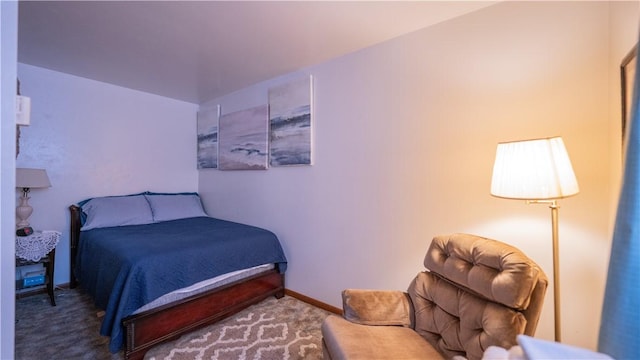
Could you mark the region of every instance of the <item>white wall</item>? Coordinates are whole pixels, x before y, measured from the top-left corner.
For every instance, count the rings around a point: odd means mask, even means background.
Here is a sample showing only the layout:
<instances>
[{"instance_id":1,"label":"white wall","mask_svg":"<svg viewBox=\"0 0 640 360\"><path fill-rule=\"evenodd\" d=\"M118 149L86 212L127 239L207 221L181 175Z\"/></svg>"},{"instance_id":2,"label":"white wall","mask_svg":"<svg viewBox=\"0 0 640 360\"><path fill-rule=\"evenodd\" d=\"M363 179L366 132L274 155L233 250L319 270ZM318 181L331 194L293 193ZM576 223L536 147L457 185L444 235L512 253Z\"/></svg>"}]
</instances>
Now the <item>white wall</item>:
<instances>
[{"instance_id":1,"label":"white wall","mask_svg":"<svg viewBox=\"0 0 640 360\"><path fill-rule=\"evenodd\" d=\"M32 189L30 203L34 209L30 221L33 228L62 231L63 235L56 251L55 284L69 283L69 219L68 206L89 197L132 193L146 190L157 191L195 191L197 187L196 152L196 105L24 64L19 64L18 69L22 94L31 98L31 126L22 127L17 167L45 168L53 185L50 189ZM16 198L21 194L15 190Z\"/></svg>"},{"instance_id":2,"label":"white wall","mask_svg":"<svg viewBox=\"0 0 640 360\"><path fill-rule=\"evenodd\" d=\"M1 1L0 6L0 129L0 238L4 240L0 242L0 359L12 359L14 355L15 299L15 243L7 240L12 239L15 234L15 223L14 218L15 208L13 197L15 185L15 107L17 60L17 41L18 7L17 2Z\"/></svg>"},{"instance_id":3,"label":"white wall","mask_svg":"<svg viewBox=\"0 0 640 360\"><path fill-rule=\"evenodd\" d=\"M617 68L610 55L610 29L618 14L635 12L616 33L636 34L638 3L614 4L615 14L607 2L511 2L503 3L295 73L256 85L203 104L204 109L221 104L224 113L266 103L268 87L311 73L315 81L314 98L315 164L309 167L273 168L266 171L227 172L207 169L199 172L199 189L210 215L269 228L280 237L289 260L287 288L340 307L340 290L351 287L405 289L414 275L421 270L424 253L433 235L462 231L495 238L516 245L537 261L552 278L550 211L546 206L526 206L524 202L496 199L489 195L490 179L497 142L560 135L565 139L582 192L560 202L560 243L563 337L565 343L595 349L612 226L612 202L616 198L619 174L612 174L613 162L619 161L619 144L612 144L620 118L612 118L620 86L613 83ZM537 336L553 340L553 295L550 287ZM628 36L616 48L631 48L634 36Z\"/></svg>"}]
</instances>

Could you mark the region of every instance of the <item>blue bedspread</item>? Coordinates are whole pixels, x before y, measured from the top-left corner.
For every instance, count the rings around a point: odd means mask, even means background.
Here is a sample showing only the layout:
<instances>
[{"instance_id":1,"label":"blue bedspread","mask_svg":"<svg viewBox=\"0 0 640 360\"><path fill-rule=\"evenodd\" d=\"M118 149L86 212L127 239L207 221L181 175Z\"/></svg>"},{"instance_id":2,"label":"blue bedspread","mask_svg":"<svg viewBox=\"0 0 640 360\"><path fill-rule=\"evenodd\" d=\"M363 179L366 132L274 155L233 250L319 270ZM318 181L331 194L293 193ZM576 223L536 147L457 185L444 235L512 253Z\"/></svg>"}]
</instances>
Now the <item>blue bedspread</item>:
<instances>
[{"instance_id":1,"label":"blue bedspread","mask_svg":"<svg viewBox=\"0 0 640 360\"><path fill-rule=\"evenodd\" d=\"M123 319L145 304L167 293L222 274L267 263L275 263L282 274L286 269L287 261L277 237L272 233L264 229L208 217L197 217L150 224L93 229L81 232L75 273L82 287L94 298L96 306L106 311L101 328L101 335L111 336L109 348L111 352L117 352L122 348L124 341Z\"/></svg>"}]
</instances>

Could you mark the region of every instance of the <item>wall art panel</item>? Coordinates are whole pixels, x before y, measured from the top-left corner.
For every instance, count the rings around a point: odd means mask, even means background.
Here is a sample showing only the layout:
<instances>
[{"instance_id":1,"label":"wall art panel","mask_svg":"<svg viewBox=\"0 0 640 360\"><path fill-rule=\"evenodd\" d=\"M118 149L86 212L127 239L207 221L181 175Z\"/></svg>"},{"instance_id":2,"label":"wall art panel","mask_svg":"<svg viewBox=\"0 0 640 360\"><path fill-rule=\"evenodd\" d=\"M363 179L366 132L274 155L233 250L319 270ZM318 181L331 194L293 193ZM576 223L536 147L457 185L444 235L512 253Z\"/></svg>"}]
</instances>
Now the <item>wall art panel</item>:
<instances>
[{"instance_id":1,"label":"wall art panel","mask_svg":"<svg viewBox=\"0 0 640 360\"><path fill-rule=\"evenodd\" d=\"M218 169L223 170L260 170L267 169L268 163L268 105L263 105L252 108L222 115L219 122L219 142Z\"/></svg>"},{"instance_id":2,"label":"wall art panel","mask_svg":"<svg viewBox=\"0 0 640 360\"><path fill-rule=\"evenodd\" d=\"M268 95L269 99L270 145L270 166L311 165L312 161L311 154L311 141L312 137L311 130L312 113L311 109L312 91L312 80L311 76L269 89Z\"/></svg>"},{"instance_id":3,"label":"wall art panel","mask_svg":"<svg viewBox=\"0 0 640 360\"><path fill-rule=\"evenodd\" d=\"M197 115L197 169L217 168L218 160L218 122L219 106L218 109L207 109L199 111Z\"/></svg>"}]
</instances>

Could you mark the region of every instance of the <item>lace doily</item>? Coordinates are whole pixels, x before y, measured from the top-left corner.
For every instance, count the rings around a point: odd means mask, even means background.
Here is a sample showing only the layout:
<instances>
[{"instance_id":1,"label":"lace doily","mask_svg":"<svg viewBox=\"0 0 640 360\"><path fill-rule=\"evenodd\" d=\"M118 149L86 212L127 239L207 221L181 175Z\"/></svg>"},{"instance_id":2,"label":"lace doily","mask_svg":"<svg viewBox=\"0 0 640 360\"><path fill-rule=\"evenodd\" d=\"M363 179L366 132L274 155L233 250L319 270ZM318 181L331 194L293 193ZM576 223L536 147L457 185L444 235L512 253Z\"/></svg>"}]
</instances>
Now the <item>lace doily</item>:
<instances>
[{"instance_id":1,"label":"lace doily","mask_svg":"<svg viewBox=\"0 0 640 360\"><path fill-rule=\"evenodd\" d=\"M59 240L61 233L57 231L42 231L40 232L35 232L31 235L23 237L16 236L16 248L15 246L16 256L22 259L36 262L45 256L55 248Z\"/></svg>"}]
</instances>

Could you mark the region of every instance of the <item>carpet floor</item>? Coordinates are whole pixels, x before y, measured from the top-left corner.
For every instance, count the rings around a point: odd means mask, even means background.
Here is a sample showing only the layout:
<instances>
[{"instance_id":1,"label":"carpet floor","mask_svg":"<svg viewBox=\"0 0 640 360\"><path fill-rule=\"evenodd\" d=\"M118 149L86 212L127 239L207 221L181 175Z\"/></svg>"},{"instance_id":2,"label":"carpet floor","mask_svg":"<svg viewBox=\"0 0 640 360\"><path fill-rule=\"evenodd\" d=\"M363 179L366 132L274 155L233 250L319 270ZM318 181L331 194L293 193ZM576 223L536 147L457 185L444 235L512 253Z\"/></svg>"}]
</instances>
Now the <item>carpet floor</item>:
<instances>
[{"instance_id":1,"label":"carpet floor","mask_svg":"<svg viewBox=\"0 0 640 360\"><path fill-rule=\"evenodd\" d=\"M221 360L248 359L276 360L285 359L322 359L320 324L329 313L286 295L283 299L270 298L250 307L227 319L185 335L178 339L154 347L146 354L145 359L157 360L217 359ZM124 359L123 351L112 355L108 350L108 337L99 335L100 322L99 309L95 308L90 298L80 290L58 289L55 293L57 306L51 306L47 294L39 294L16 300L15 360L61 359L83 359L116 360Z\"/></svg>"}]
</instances>

